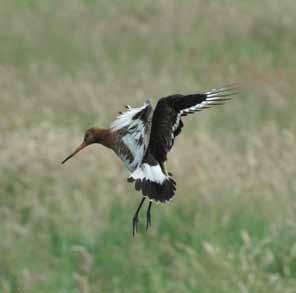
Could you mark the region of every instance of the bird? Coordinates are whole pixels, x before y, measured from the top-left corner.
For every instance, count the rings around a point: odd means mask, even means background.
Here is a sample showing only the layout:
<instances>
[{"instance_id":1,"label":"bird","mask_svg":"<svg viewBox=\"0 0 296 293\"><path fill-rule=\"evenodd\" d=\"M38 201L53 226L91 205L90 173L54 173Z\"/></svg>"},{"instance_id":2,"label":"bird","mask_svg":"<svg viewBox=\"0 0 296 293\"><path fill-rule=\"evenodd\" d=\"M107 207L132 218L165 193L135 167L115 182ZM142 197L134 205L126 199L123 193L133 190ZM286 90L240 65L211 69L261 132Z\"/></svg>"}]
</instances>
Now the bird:
<instances>
[{"instance_id":1,"label":"bird","mask_svg":"<svg viewBox=\"0 0 296 293\"><path fill-rule=\"evenodd\" d=\"M100 144L112 150L121 160L130 173L127 179L128 183L134 183L135 189L143 194L141 200L132 219L132 234L135 235L138 229L139 213L146 198L150 201L146 213L146 231L151 225L151 208L153 202L164 203L170 202L176 193L176 182L173 178L172 173L167 171L166 164L169 152L172 148L176 138L181 132L184 125L183 118L188 115L209 108L213 106L220 105L229 100L238 92L238 87L235 83L230 85L216 88L187 95L175 94L163 97L159 99L154 110L150 101L146 100L143 106L139 107L133 107L126 105L125 111L120 112L109 128L100 128L94 127L86 130L83 141L79 147L62 161L62 165L79 152L88 146L94 144Z\"/></svg>"}]
</instances>

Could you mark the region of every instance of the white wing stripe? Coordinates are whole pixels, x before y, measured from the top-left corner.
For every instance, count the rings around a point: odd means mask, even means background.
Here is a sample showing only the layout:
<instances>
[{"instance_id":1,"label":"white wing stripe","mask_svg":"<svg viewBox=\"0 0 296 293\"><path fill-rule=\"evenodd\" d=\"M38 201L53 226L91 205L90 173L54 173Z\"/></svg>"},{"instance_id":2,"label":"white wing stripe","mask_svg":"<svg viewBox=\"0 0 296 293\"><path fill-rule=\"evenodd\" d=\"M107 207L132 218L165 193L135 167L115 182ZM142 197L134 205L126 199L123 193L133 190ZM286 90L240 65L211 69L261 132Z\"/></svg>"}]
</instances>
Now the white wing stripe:
<instances>
[{"instance_id":1,"label":"white wing stripe","mask_svg":"<svg viewBox=\"0 0 296 293\"><path fill-rule=\"evenodd\" d=\"M217 105L224 104L222 103L231 98L227 97L236 93L232 90L234 89L220 88L222 89L216 89L208 91L203 94L207 94L206 100L196 105L186 109L181 110L181 115L185 113L187 113L186 114L195 112L205 108L208 108L213 105Z\"/></svg>"},{"instance_id":2,"label":"white wing stripe","mask_svg":"<svg viewBox=\"0 0 296 293\"><path fill-rule=\"evenodd\" d=\"M173 132L178 128L180 121L181 117L181 113L178 113L177 118L176 116L176 121L173 126L172 128Z\"/></svg>"}]
</instances>

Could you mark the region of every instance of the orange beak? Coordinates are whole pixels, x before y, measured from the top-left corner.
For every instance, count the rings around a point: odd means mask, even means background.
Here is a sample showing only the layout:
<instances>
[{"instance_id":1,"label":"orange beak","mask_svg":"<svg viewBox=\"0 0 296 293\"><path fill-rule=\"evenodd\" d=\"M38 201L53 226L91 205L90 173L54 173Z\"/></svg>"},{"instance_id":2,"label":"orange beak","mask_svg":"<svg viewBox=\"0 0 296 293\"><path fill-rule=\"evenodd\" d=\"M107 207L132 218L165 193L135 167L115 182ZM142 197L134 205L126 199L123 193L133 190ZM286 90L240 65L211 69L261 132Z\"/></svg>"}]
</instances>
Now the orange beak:
<instances>
[{"instance_id":1,"label":"orange beak","mask_svg":"<svg viewBox=\"0 0 296 293\"><path fill-rule=\"evenodd\" d=\"M63 164L79 152L87 146L87 145L84 141L76 150L62 161L62 165Z\"/></svg>"}]
</instances>

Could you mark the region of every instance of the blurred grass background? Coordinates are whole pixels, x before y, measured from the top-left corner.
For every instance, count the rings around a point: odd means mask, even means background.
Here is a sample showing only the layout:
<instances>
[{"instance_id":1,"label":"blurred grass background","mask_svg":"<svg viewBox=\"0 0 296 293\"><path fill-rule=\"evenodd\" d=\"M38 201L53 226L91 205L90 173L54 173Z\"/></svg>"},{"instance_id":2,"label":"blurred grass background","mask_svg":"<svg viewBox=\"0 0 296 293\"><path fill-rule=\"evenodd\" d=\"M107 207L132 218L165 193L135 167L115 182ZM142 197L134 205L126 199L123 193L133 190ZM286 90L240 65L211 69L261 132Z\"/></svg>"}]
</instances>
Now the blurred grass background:
<instances>
[{"instance_id":1,"label":"blurred grass background","mask_svg":"<svg viewBox=\"0 0 296 293\"><path fill-rule=\"evenodd\" d=\"M0 8L0 292L208 292L234 293L295 292L296 284L296 166L295 137L296 123L295 81L296 69L296 3L292 0L237 1L233 0L209 1L130 0L120 1L70 0L2 0ZM126 180L128 173L113 153L97 146L91 147L64 166L59 162L82 141L84 129L93 126L107 127L126 103L140 106L147 97L155 101L159 97L174 93L189 93L226 84L240 81L243 89L238 97L224 106L208 110L186 118L185 127L169 157L168 166L178 183L176 199L168 205L154 205L152 212L152 227L147 234L144 230L145 215L142 211L140 231L134 239L131 233L131 219L141 197Z\"/></svg>"}]
</instances>

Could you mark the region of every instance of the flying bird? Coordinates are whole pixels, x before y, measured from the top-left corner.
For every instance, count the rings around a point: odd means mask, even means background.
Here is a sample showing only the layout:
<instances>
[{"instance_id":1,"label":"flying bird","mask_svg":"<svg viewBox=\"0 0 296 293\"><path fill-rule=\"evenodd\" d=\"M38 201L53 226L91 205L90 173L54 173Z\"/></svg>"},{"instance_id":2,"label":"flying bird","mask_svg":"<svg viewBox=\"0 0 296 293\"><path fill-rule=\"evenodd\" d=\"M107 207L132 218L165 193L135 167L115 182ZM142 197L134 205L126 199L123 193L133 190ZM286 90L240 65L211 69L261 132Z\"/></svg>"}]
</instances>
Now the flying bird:
<instances>
[{"instance_id":1,"label":"flying bird","mask_svg":"<svg viewBox=\"0 0 296 293\"><path fill-rule=\"evenodd\" d=\"M231 85L220 88L199 92L194 94L186 95L177 94L160 98L158 101L154 111L150 101L146 101L142 107L135 108L127 105L125 112L120 112L119 115L109 128L91 128L86 131L84 137L82 144L71 154L62 161L63 164L83 149L92 144L100 144L114 151L117 156L121 159L129 171L128 182L135 184L135 189L141 192L143 197L140 202L133 217L132 223L133 227L133 236L137 232L138 220L138 215L146 198L149 200L146 217L146 231L151 225L151 208L153 202L167 203L174 197L176 190L176 183L171 173L167 171L165 164L167 160L167 155L173 146L176 138L180 134L184 124L182 120L186 115L197 112L215 105L220 105L231 98L232 95L237 94L237 86Z\"/></svg>"}]
</instances>

